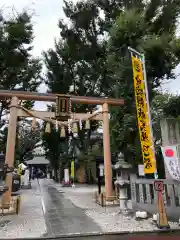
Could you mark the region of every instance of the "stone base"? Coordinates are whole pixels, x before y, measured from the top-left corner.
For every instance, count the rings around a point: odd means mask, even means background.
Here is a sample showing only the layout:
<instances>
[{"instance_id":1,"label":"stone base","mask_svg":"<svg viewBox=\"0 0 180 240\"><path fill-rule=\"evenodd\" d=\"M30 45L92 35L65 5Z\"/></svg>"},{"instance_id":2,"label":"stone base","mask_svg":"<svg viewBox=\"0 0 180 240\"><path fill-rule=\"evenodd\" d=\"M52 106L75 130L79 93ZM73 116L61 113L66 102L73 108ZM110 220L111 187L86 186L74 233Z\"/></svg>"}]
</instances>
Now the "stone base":
<instances>
[{"instance_id":1,"label":"stone base","mask_svg":"<svg viewBox=\"0 0 180 240\"><path fill-rule=\"evenodd\" d=\"M16 209L13 207L8 208L10 209L0 208L0 214L3 215L9 215L16 214Z\"/></svg>"},{"instance_id":2,"label":"stone base","mask_svg":"<svg viewBox=\"0 0 180 240\"><path fill-rule=\"evenodd\" d=\"M133 216L134 214L132 210L133 209L125 209L121 210L120 208L119 214L122 214L126 216Z\"/></svg>"},{"instance_id":3,"label":"stone base","mask_svg":"<svg viewBox=\"0 0 180 240\"><path fill-rule=\"evenodd\" d=\"M18 214L17 211L18 210L19 212L20 207L19 203L20 204L19 200L20 202L19 196L13 196L11 199L11 200L10 204L0 204L0 215L7 215Z\"/></svg>"},{"instance_id":4,"label":"stone base","mask_svg":"<svg viewBox=\"0 0 180 240\"><path fill-rule=\"evenodd\" d=\"M68 184L64 183L63 182L62 187L72 187L72 185L67 183Z\"/></svg>"},{"instance_id":5,"label":"stone base","mask_svg":"<svg viewBox=\"0 0 180 240\"><path fill-rule=\"evenodd\" d=\"M27 184L29 185L21 185L21 189L31 189L31 183Z\"/></svg>"},{"instance_id":6,"label":"stone base","mask_svg":"<svg viewBox=\"0 0 180 240\"><path fill-rule=\"evenodd\" d=\"M21 189L31 189L31 186L21 186Z\"/></svg>"},{"instance_id":7,"label":"stone base","mask_svg":"<svg viewBox=\"0 0 180 240\"><path fill-rule=\"evenodd\" d=\"M116 195L106 198L105 193L98 194L100 193L96 192L95 193L95 199L96 203L104 207L113 206L117 206L119 205L119 201L117 197L118 196L114 196Z\"/></svg>"}]
</instances>

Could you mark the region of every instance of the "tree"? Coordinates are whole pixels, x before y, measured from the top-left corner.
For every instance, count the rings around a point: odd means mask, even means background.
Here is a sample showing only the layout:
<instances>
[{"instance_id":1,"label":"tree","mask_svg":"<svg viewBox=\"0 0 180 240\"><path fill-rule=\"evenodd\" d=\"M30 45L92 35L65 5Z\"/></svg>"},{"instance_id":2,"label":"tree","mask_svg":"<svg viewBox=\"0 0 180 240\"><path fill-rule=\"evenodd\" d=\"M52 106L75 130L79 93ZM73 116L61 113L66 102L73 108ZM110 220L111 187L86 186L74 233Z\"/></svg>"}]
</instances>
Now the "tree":
<instances>
[{"instance_id":1,"label":"tree","mask_svg":"<svg viewBox=\"0 0 180 240\"><path fill-rule=\"evenodd\" d=\"M163 0L153 1L155 0L148 1L136 0L132 1L118 0L103 0L93 1L88 0L84 1L78 1L75 5L70 1L65 1L64 12L69 21L67 25L62 21L59 22L60 35L60 40L55 42L55 50L50 50L44 54L47 70L47 77L46 82L50 91L60 93L72 93L76 95L97 96L108 96L125 99L125 106L118 108L111 108L111 132L112 152L124 151L125 159L134 163L141 159L139 136L137 129L136 112L134 101L133 81L132 70L130 55L128 51L128 45L144 53L146 58L147 76L150 102L156 94L158 87L167 79L174 78L175 76L173 71L179 62L180 53L179 40L175 35L177 19L179 12L178 0L167 1ZM81 131L79 135L79 149L85 152L85 135L86 131ZM72 107L78 112L85 111L87 107L89 111L96 109L96 106L82 106L76 105ZM89 137L93 127L97 129L97 124L91 126Z\"/></svg>"},{"instance_id":2,"label":"tree","mask_svg":"<svg viewBox=\"0 0 180 240\"><path fill-rule=\"evenodd\" d=\"M36 124L36 125L35 129L32 129L31 122L31 120L25 119L26 120L21 120L18 125L18 130L17 147L19 154L19 158L20 162L23 162L29 160L33 158L33 151L36 147L41 146L41 133L42 127L38 121Z\"/></svg>"},{"instance_id":3,"label":"tree","mask_svg":"<svg viewBox=\"0 0 180 240\"><path fill-rule=\"evenodd\" d=\"M27 12L23 12L16 14L18 15L5 18L2 13L0 16L0 80L0 89L11 90L36 91L41 81L40 74L41 68L40 59L32 57L31 51L33 47L32 45L33 37L33 26L32 22L31 17ZM0 111L0 121L4 114L5 115L9 105L9 100L1 100ZM27 101L21 103L29 108L33 106L33 102Z\"/></svg>"},{"instance_id":4,"label":"tree","mask_svg":"<svg viewBox=\"0 0 180 240\"><path fill-rule=\"evenodd\" d=\"M106 74L103 67L105 63L106 55L105 57L106 44L99 40L99 36L103 34L101 27L101 19L99 16L99 10L95 3L88 1L80 1L75 5L70 1L65 1L64 13L69 20L70 24L66 24L61 20L59 24L61 39L55 43L55 50L50 49L48 52L44 53L46 66L47 67L46 82L50 92L61 93L72 93L75 95L98 96L103 95L102 86L102 82L105 78ZM83 123L83 130L79 131L78 137L75 142L80 151L86 152L89 146L89 139L92 131L98 127L98 123L95 121L91 123L91 130L86 131ZM97 108L96 106L80 105L73 105L73 111L78 112L90 112Z\"/></svg>"},{"instance_id":5,"label":"tree","mask_svg":"<svg viewBox=\"0 0 180 240\"><path fill-rule=\"evenodd\" d=\"M125 159L134 163L138 162L141 157L141 155L138 128L137 127L136 112L134 100L133 79L132 72L131 59L128 50L128 45L144 53L146 58L146 63L147 79L150 101L153 99L157 92L159 86L168 79L175 78L174 70L179 62L180 45L179 44L180 40L176 36L176 29L177 19L180 12L178 1L170 1L127 1L121 1L121 4L117 6L119 14L110 31L108 62L109 70L109 96L119 97L124 98L125 102L124 106L120 108L112 109L111 114L111 127L112 147L113 151L123 151L125 154ZM165 19L169 19L167 25ZM159 7L161 3L161 12Z\"/></svg>"},{"instance_id":6,"label":"tree","mask_svg":"<svg viewBox=\"0 0 180 240\"><path fill-rule=\"evenodd\" d=\"M68 155L69 157L68 150L68 145L67 138L61 138L59 133L52 124L51 127L51 133L47 133L45 132L46 124L44 124L44 132L42 136L43 143L42 141L42 143L45 149L47 159L50 161L51 165L51 166L55 171L55 179L58 180L62 180L62 175L63 177L62 170L62 166L67 167L69 167L69 162ZM58 171L59 169L61 170L60 179L58 179L57 169Z\"/></svg>"},{"instance_id":7,"label":"tree","mask_svg":"<svg viewBox=\"0 0 180 240\"><path fill-rule=\"evenodd\" d=\"M24 120L18 121L18 124L16 137L15 156L15 163L19 162L23 162L29 160L33 158L33 150L41 144L40 139L41 141L41 126L38 121L36 124L36 127L33 131L31 125L31 120L25 119ZM4 153L6 150L6 146L8 130L8 125L6 124L0 132L1 133L0 138L0 147Z\"/></svg>"},{"instance_id":8,"label":"tree","mask_svg":"<svg viewBox=\"0 0 180 240\"><path fill-rule=\"evenodd\" d=\"M32 91L36 91L41 82L41 64L39 59L33 57L31 51L33 48L32 44L33 40L33 26L31 16L26 12L18 13L8 18L3 16L3 14L1 11L0 18L0 80L0 90L13 90ZM5 123L3 117L8 114L8 109L10 101L9 99L0 100L0 108L1 142L1 148L5 153L5 148L6 144L5 140L7 137L7 126L2 127ZM18 103L28 108L31 108L35 102L31 101L22 101Z\"/></svg>"},{"instance_id":9,"label":"tree","mask_svg":"<svg viewBox=\"0 0 180 240\"><path fill-rule=\"evenodd\" d=\"M164 117L165 117L165 113L164 109L170 104L168 103L172 101L170 100L175 98L174 97L172 94L164 93L158 93L153 99L151 103L151 115L153 127L153 133L155 146L160 146L162 145L161 136L160 120Z\"/></svg>"},{"instance_id":10,"label":"tree","mask_svg":"<svg viewBox=\"0 0 180 240\"><path fill-rule=\"evenodd\" d=\"M169 100L165 106L164 104L163 111L165 116L170 116L176 118L180 116L180 109L179 111L180 103L180 96L176 95L174 97L173 95L170 99L169 97Z\"/></svg>"}]
</instances>

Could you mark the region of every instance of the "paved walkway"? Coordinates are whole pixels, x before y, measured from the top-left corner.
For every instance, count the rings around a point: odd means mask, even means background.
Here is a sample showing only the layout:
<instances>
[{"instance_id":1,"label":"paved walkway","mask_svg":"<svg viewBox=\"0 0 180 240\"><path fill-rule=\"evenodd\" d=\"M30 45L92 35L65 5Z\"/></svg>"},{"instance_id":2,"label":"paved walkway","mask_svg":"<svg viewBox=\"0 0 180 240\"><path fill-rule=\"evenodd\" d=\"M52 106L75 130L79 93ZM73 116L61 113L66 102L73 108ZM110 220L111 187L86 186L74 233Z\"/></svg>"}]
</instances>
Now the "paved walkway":
<instances>
[{"instance_id":1,"label":"paved walkway","mask_svg":"<svg viewBox=\"0 0 180 240\"><path fill-rule=\"evenodd\" d=\"M27 189L21 190L21 199L22 197L20 214L16 215L6 216L0 219L0 238L6 239L15 238L27 238L50 237L56 237L61 235L84 234L88 234L104 232L108 232L110 227L113 232L114 222L116 223L118 231L128 230L132 232L133 224L132 219L125 220L118 216L116 210L116 216L107 210L98 206L92 202L92 187L85 186L77 187L76 189L68 188L63 188L49 180L40 179L39 181L36 180L32 181L32 189ZM113 240L124 239L122 235L110 236L105 236L88 237L94 240L109 239ZM148 224L142 223L144 228L145 226L148 231L149 222ZM126 239L131 239L129 235ZM120 227L122 223L124 227ZM74 238L71 236L69 240ZM154 235L156 238L157 234ZM141 224L136 222L136 224ZM85 236L82 240L86 238Z\"/></svg>"},{"instance_id":2,"label":"paved walkway","mask_svg":"<svg viewBox=\"0 0 180 240\"><path fill-rule=\"evenodd\" d=\"M152 231L156 231L157 229L156 225L153 222L151 217L142 221L137 221L134 215L127 216L119 213L119 206L103 207L98 206L93 200L94 191L97 191L97 186L79 185L78 183L75 188L64 188L64 194L63 192L64 197L72 202L76 206L85 210L86 215L96 222L101 228L101 232L107 233L118 232L131 232ZM171 229L180 229L179 224L175 222L169 222ZM62 191L63 188L58 184L54 184L54 185L58 191ZM130 203L129 206L130 208Z\"/></svg>"},{"instance_id":3,"label":"paved walkway","mask_svg":"<svg viewBox=\"0 0 180 240\"><path fill-rule=\"evenodd\" d=\"M84 210L79 208L73 204L70 200L64 198L63 194L56 189L48 180L40 180L39 183L44 203L43 202L44 208L43 206L45 217L45 219L47 227L47 234L44 236L57 236L63 234L67 234L90 233L94 233L101 232L101 230L99 226L90 218L85 214Z\"/></svg>"},{"instance_id":4,"label":"paved walkway","mask_svg":"<svg viewBox=\"0 0 180 240\"><path fill-rule=\"evenodd\" d=\"M26 238L41 237L46 231L46 227L42 206L41 195L37 181L33 181L32 184L32 189L22 189L20 192L21 196L21 200L20 211L19 215L0 216L0 238Z\"/></svg>"}]
</instances>

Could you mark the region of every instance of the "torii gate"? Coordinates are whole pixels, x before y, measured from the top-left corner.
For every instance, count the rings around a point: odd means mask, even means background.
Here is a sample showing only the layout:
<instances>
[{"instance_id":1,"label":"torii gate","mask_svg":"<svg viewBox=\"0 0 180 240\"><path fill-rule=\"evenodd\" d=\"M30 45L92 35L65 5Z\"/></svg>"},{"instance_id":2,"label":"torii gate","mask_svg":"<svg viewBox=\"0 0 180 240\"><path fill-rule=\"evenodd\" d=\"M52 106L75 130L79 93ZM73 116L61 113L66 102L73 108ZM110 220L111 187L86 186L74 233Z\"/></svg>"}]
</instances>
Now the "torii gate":
<instances>
[{"instance_id":1,"label":"torii gate","mask_svg":"<svg viewBox=\"0 0 180 240\"><path fill-rule=\"evenodd\" d=\"M51 112L43 111L31 111L24 109L18 105L19 100L28 100L50 102L56 102L56 94L46 93L29 92L21 91L16 91L0 90L0 99L11 99L9 120L7 141L6 150L6 156L5 161L9 167L13 167L14 163L14 154L16 134L17 117L35 117L47 121L51 118L55 117L55 113ZM85 120L89 119L103 121L103 136L104 158L104 162L105 184L105 191L107 199L112 196L112 177L111 158L110 143L108 105L113 105L115 106L124 105L124 99L102 98L93 97L66 95L71 98L72 103L84 104L101 105L102 107L102 112L90 114L84 113L73 114L74 120ZM10 189L4 194L4 205L9 205L11 198L12 176L12 172L6 176L6 183Z\"/></svg>"}]
</instances>

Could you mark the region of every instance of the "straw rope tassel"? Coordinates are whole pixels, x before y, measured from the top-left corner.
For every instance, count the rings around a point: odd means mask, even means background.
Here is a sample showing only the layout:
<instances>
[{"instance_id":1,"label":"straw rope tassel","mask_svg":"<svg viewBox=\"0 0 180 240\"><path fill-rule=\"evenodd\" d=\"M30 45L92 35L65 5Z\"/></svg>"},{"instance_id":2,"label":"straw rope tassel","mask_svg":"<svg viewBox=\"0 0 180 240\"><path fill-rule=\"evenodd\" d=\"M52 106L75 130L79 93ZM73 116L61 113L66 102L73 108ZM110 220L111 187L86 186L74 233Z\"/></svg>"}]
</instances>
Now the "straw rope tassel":
<instances>
[{"instance_id":1,"label":"straw rope tassel","mask_svg":"<svg viewBox=\"0 0 180 240\"><path fill-rule=\"evenodd\" d=\"M33 118L31 124L32 129L33 131L36 127L36 118Z\"/></svg>"},{"instance_id":2,"label":"straw rope tassel","mask_svg":"<svg viewBox=\"0 0 180 240\"><path fill-rule=\"evenodd\" d=\"M66 137L65 127L63 126L62 125L60 133L60 137Z\"/></svg>"},{"instance_id":3,"label":"straw rope tassel","mask_svg":"<svg viewBox=\"0 0 180 240\"><path fill-rule=\"evenodd\" d=\"M86 120L85 124L85 128L86 130L90 129L90 121L88 120Z\"/></svg>"},{"instance_id":4,"label":"straw rope tassel","mask_svg":"<svg viewBox=\"0 0 180 240\"><path fill-rule=\"evenodd\" d=\"M50 123L46 123L45 133L46 131L46 133L50 133L51 131Z\"/></svg>"},{"instance_id":5,"label":"straw rope tassel","mask_svg":"<svg viewBox=\"0 0 180 240\"><path fill-rule=\"evenodd\" d=\"M74 133L78 133L78 128L77 123L73 123L73 128L72 132Z\"/></svg>"}]
</instances>

